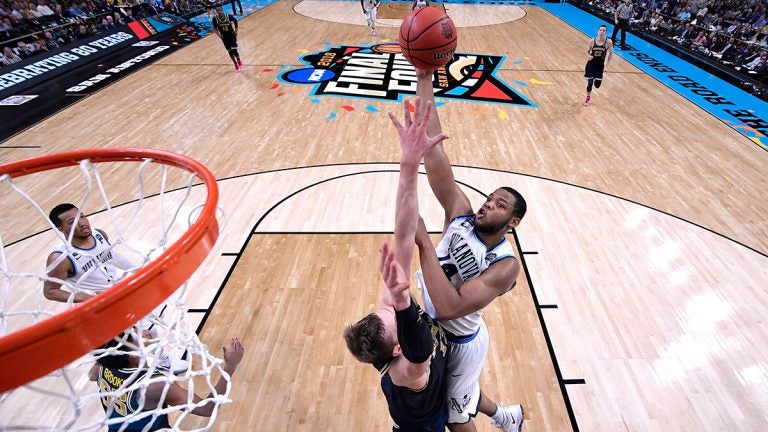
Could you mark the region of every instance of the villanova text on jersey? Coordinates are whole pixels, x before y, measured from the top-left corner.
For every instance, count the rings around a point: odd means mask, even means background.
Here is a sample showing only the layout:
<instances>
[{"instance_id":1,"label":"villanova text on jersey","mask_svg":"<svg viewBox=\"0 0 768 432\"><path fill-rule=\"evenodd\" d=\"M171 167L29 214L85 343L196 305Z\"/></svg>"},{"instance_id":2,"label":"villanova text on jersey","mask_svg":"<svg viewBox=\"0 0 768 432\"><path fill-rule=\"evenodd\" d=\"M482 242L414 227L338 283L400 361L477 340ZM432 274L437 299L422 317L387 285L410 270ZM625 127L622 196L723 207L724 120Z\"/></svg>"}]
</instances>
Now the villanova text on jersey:
<instances>
[{"instance_id":1,"label":"villanova text on jersey","mask_svg":"<svg viewBox=\"0 0 768 432\"><path fill-rule=\"evenodd\" d=\"M453 233L450 240L449 253L453 260L457 264L441 264L446 275L450 280L457 272L463 281L476 277L480 272L480 268L472 250L467 243L464 237L457 233ZM448 257L441 257L439 261L443 261Z\"/></svg>"}]
</instances>

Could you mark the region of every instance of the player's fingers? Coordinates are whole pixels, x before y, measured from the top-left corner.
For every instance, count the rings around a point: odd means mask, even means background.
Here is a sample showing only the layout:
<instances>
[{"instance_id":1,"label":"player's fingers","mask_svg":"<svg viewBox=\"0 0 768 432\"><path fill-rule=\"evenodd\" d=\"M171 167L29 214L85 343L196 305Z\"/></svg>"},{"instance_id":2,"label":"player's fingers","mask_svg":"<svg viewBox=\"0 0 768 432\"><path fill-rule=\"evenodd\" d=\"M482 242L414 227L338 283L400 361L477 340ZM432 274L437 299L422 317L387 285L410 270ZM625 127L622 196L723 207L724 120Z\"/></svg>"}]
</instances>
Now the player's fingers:
<instances>
[{"instance_id":1,"label":"player's fingers","mask_svg":"<svg viewBox=\"0 0 768 432\"><path fill-rule=\"evenodd\" d=\"M399 135L402 133L403 127L401 123L397 119L394 114L390 112L391 113L388 113L390 119Z\"/></svg>"},{"instance_id":2,"label":"player's fingers","mask_svg":"<svg viewBox=\"0 0 768 432\"><path fill-rule=\"evenodd\" d=\"M444 140L449 139L449 135L447 133L443 132L438 135L434 137L429 137L428 146L428 148L432 148Z\"/></svg>"},{"instance_id":3,"label":"player's fingers","mask_svg":"<svg viewBox=\"0 0 768 432\"><path fill-rule=\"evenodd\" d=\"M422 125L426 126L431 115L433 107L431 101L428 101L422 108L422 112L419 120Z\"/></svg>"},{"instance_id":4,"label":"player's fingers","mask_svg":"<svg viewBox=\"0 0 768 432\"><path fill-rule=\"evenodd\" d=\"M379 249L380 253L380 266L379 270L382 275L384 274L384 269L386 261L386 242L384 242L380 247Z\"/></svg>"},{"instance_id":5,"label":"player's fingers","mask_svg":"<svg viewBox=\"0 0 768 432\"><path fill-rule=\"evenodd\" d=\"M399 282L398 278L399 272L398 273L399 264L395 261L394 260L390 263L389 268L389 277L391 284L392 285L396 287Z\"/></svg>"},{"instance_id":6,"label":"player's fingers","mask_svg":"<svg viewBox=\"0 0 768 432\"><path fill-rule=\"evenodd\" d=\"M410 115L411 104L410 100L405 100L404 103L404 124L406 129L410 127L411 123L411 113Z\"/></svg>"},{"instance_id":7,"label":"player's fingers","mask_svg":"<svg viewBox=\"0 0 768 432\"><path fill-rule=\"evenodd\" d=\"M382 277L387 287L390 287L392 283L392 271L391 267L392 265L391 261L387 261L384 266L383 268Z\"/></svg>"},{"instance_id":8,"label":"player's fingers","mask_svg":"<svg viewBox=\"0 0 768 432\"><path fill-rule=\"evenodd\" d=\"M415 99L414 106L414 122L418 125L420 125L422 120L423 114L423 105L422 101L420 97L416 97Z\"/></svg>"},{"instance_id":9,"label":"player's fingers","mask_svg":"<svg viewBox=\"0 0 768 432\"><path fill-rule=\"evenodd\" d=\"M389 271L388 268L392 260L392 255L388 245L385 245L385 249L382 252L382 260L381 265L382 271L382 275L385 275L385 279Z\"/></svg>"}]
</instances>

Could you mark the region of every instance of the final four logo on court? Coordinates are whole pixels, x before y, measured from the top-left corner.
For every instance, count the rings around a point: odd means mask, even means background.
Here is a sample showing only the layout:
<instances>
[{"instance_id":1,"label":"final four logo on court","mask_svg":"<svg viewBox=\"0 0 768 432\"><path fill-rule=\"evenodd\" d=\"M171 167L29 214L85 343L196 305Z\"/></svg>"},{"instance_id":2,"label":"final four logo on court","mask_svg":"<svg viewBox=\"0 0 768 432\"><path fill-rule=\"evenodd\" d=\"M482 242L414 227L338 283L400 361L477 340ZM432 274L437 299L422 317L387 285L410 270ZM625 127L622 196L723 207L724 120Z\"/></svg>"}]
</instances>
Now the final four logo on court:
<instances>
[{"instance_id":1,"label":"final four logo on court","mask_svg":"<svg viewBox=\"0 0 768 432\"><path fill-rule=\"evenodd\" d=\"M399 44L379 44L371 47L354 47L342 46L300 57L309 67L288 70L277 76L282 82L314 85L312 96L340 96L397 101L416 92L416 80L414 68L401 54ZM456 53L448 64L436 72L435 87L435 96L476 102L508 104L535 107L532 103L494 75L504 60L503 56Z\"/></svg>"}]
</instances>

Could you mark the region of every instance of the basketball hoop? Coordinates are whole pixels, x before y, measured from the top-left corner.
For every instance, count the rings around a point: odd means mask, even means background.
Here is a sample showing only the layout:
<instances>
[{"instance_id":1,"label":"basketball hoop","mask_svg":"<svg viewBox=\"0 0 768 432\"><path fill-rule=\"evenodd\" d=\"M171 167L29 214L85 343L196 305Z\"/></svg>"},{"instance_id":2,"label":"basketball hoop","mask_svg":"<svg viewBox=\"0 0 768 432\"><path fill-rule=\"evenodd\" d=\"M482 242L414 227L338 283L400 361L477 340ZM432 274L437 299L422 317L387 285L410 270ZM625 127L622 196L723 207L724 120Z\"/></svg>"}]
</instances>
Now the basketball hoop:
<instances>
[{"instance_id":1,"label":"basketball hoop","mask_svg":"<svg viewBox=\"0 0 768 432\"><path fill-rule=\"evenodd\" d=\"M202 181L207 189L206 201L195 222L171 245L156 258L110 288L86 301L44 320L0 338L0 393L13 389L62 367L95 349L151 312L189 279L211 250L218 236L218 224L216 217L218 190L215 177L205 166L187 157L165 151L134 148L103 148L72 151L15 162L0 166L0 179L11 179L49 170L77 165L86 160L92 163L113 162L142 162L149 161L182 169L193 174Z\"/></svg>"}]
</instances>

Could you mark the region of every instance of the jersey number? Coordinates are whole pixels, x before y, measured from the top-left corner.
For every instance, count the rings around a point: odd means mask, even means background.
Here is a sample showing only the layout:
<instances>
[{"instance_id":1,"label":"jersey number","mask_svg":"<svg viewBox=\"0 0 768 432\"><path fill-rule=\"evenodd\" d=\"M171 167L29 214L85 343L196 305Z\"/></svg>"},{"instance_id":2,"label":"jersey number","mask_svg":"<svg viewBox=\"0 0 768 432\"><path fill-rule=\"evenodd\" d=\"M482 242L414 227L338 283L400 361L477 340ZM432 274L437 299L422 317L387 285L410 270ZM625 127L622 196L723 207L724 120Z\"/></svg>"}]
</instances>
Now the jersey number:
<instances>
[{"instance_id":1,"label":"jersey number","mask_svg":"<svg viewBox=\"0 0 768 432\"><path fill-rule=\"evenodd\" d=\"M121 416L125 416L128 415L128 401L130 394L128 393L123 393L117 398L110 396L101 397L101 401L104 407L108 409L112 407L115 412ZM109 392L114 391L105 380L100 380L100 387L103 392Z\"/></svg>"}]
</instances>

